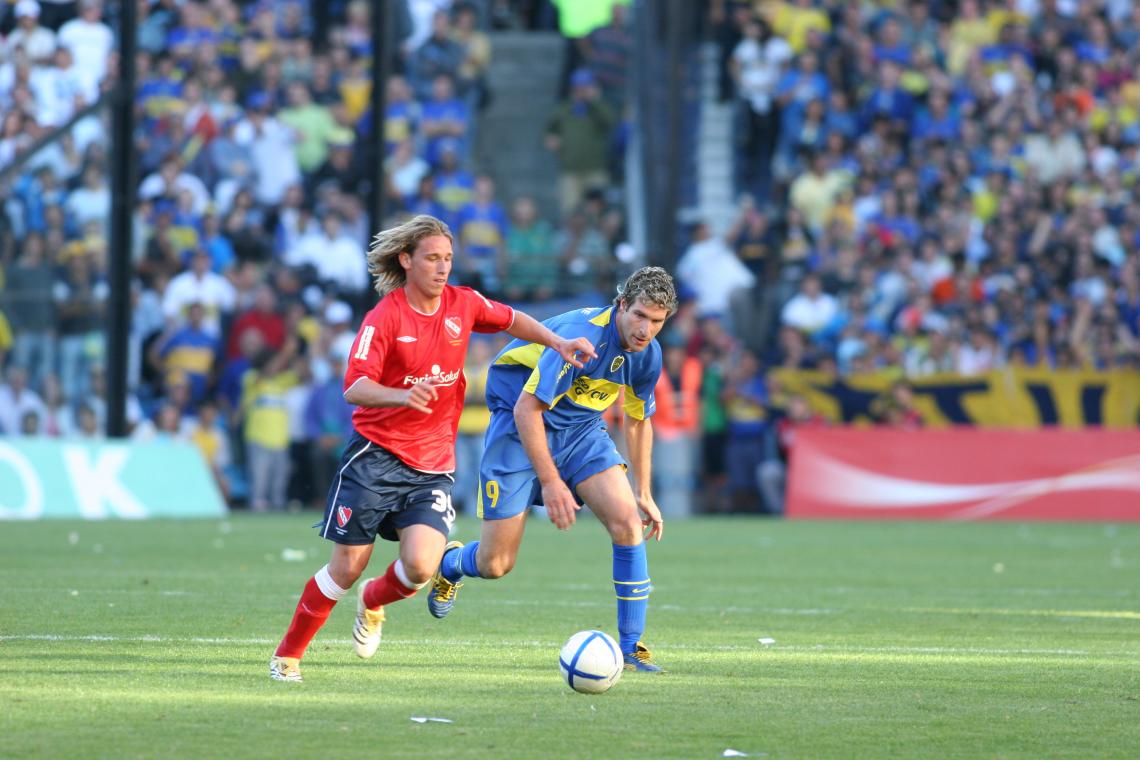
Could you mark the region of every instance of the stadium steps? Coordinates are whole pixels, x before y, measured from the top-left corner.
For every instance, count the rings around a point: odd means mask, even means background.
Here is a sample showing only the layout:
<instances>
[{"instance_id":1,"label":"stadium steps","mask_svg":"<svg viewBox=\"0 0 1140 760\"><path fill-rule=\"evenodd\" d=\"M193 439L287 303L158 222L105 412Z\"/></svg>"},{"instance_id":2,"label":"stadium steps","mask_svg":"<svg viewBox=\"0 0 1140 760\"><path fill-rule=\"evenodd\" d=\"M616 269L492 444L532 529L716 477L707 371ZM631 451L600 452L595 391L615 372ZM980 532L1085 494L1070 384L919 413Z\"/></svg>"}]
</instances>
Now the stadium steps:
<instances>
[{"instance_id":1,"label":"stadium steps","mask_svg":"<svg viewBox=\"0 0 1140 760\"><path fill-rule=\"evenodd\" d=\"M719 64L719 47L714 43L709 42L702 45L700 52L701 111L698 130L698 195L697 215L709 223L713 231L718 234L725 232L733 220L736 207L733 189L733 155L732 138L733 104L720 102L718 98Z\"/></svg>"},{"instance_id":2,"label":"stadium steps","mask_svg":"<svg viewBox=\"0 0 1140 760\"><path fill-rule=\"evenodd\" d=\"M493 99L481 115L476 144L476 165L489 172L496 180L499 196L506 205L519 194L529 194L536 199L541 215L557 220L557 161L543 146L544 126L557 101L565 47L565 40L558 33L510 32L492 33L492 62L487 76Z\"/></svg>"}]
</instances>

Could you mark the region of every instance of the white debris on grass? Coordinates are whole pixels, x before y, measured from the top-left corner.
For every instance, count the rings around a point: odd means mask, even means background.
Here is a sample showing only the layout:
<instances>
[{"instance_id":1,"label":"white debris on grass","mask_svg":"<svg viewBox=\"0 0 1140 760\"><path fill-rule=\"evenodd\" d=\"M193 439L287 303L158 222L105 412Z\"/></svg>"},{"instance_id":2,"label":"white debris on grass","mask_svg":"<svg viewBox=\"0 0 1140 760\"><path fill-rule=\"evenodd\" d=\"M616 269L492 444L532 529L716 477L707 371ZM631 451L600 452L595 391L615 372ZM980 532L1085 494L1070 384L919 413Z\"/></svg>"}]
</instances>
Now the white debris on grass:
<instances>
[{"instance_id":1,"label":"white debris on grass","mask_svg":"<svg viewBox=\"0 0 1140 760\"><path fill-rule=\"evenodd\" d=\"M450 719L438 717L429 717L413 716L409 719L414 722L423 724L428 722L449 723L453 723L454 721Z\"/></svg>"}]
</instances>

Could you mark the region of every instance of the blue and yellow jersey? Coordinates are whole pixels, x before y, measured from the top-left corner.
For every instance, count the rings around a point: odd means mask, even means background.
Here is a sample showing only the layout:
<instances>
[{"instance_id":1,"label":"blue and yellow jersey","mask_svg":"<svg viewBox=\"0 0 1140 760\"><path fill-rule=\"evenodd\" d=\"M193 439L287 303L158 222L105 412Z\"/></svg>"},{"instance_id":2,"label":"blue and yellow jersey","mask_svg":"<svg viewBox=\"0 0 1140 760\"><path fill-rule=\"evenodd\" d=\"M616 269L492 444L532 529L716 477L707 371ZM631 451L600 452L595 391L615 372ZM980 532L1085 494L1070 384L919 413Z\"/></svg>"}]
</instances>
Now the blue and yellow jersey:
<instances>
[{"instance_id":1,"label":"blue and yellow jersey","mask_svg":"<svg viewBox=\"0 0 1140 760\"><path fill-rule=\"evenodd\" d=\"M550 407L543 417L549 429L566 429L600 418L603 412L615 402L624 388L624 411L631 417L639 420L651 417L655 411L654 389L661 371L661 348L655 340L642 352L630 352L623 350L614 319L615 307L578 309L549 319L543 323L555 333L566 338L586 337L594 346L598 356L579 369L564 361L558 353L539 344L513 340L492 361L487 383L487 403L492 412L511 412L521 392L526 389Z\"/></svg>"}]
</instances>

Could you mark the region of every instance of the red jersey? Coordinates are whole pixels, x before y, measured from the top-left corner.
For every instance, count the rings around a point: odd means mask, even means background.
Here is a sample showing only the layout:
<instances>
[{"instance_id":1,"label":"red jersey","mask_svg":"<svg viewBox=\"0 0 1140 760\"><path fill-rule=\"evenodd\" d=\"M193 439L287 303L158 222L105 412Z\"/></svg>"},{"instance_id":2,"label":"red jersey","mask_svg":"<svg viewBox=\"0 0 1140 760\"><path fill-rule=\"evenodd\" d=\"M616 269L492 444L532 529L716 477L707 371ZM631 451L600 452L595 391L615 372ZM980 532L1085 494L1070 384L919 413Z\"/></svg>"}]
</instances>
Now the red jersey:
<instances>
[{"instance_id":1,"label":"red jersey","mask_svg":"<svg viewBox=\"0 0 1140 760\"><path fill-rule=\"evenodd\" d=\"M411 307L402 288L389 293L366 315L354 342L344 377L345 391L363 377L386 387L407 388L426 379L435 379L439 400L430 403L431 415L404 407L356 407L352 418L355 429L364 437L396 455L402 462L419 471L433 473L451 472L455 469L454 450L458 421L463 405L466 382L462 372L471 332L499 332L512 326L515 314L509 306L487 299L472 288L445 286L438 309L432 315L420 313Z\"/></svg>"}]
</instances>

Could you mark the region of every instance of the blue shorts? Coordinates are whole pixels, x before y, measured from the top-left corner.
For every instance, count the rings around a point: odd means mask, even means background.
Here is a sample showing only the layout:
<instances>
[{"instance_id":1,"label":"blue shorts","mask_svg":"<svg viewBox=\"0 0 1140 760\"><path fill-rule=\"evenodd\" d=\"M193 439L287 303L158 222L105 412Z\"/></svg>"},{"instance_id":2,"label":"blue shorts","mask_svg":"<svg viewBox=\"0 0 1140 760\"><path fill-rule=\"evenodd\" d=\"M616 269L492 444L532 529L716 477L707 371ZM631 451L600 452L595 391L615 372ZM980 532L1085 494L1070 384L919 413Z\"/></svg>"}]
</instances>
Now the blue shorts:
<instances>
[{"instance_id":1,"label":"blue shorts","mask_svg":"<svg viewBox=\"0 0 1140 760\"><path fill-rule=\"evenodd\" d=\"M398 541L398 530L415 524L427 524L447 536L456 518L451 499L453 479L450 475L421 472L408 466L392 453L354 432L345 449L337 475L331 483L323 519L315 526L321 529L321 536L337 543L349 545L373 544L377 535L391 541Z\"/></svg>"},{"instance_id":2,"label":"blue shorts","mask_svg":"<svg viewBox=\"0 0 1140 760\"><path fill-rule=\"evenodd\" d=\"M479 490L477 513L482 519L493 520L513 517L527 510L531 505L542 505L541 486L531 463L522 446L512 412L494 412L485 436L485 449L480 465ZM575 489L581 482L614 466L628 468L609 435L604 422L592 420L576 427L562 430L546 430L547 443L561 477L581 504Z\"/></svg>"}]
</instances>

